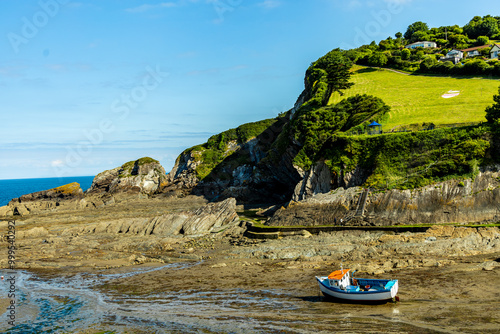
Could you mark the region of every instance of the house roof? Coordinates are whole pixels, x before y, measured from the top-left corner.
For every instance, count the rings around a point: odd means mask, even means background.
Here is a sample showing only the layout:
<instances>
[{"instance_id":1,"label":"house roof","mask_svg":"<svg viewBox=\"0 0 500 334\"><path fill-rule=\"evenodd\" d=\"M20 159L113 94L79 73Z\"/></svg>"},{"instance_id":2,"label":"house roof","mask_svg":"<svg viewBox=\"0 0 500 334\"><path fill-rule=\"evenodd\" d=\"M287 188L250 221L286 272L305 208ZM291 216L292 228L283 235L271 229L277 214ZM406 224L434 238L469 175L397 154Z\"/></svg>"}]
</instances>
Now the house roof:
<instances>
[{"instance_id":1,"label":"house roof","mask_svg":"<svg viewBox=\"0 0 500 334\"><path fill-rule=\"evenodd\" d=\"M500 49L500 45L498 44L494 44L493 46L492 44L492 50L495 46L496 47Z\"/></svg>"},{"instance_id":2,"label":"house roof","mask_svg":"<svg viewBox=\"0 0 500 334\"><path fill-rule=\"evenodd\" d=\"M435 43L437 42L425 41L417 41L419 42L415 42L407 45L407 46L416 44L427 43Z\"/></svg>"},{"instance_id":3,"label":"house roof","mask_svg":"<svg viewBox=\"0 0 500 334\"><path fill-rule=\"evenodd\" d=\"M341 278L351 270L349 269L344 269L342 270L338 270L331 273L328 277L328 279L334 279L338 280L343 279Z\"/></svg>"},{"instance_id":4,"label":"house roof","mask_svg":"<svg viewBox=\"0 0 500 334\"><path fill-rule=\"evenodd\" d=\"M368 125L369 127L376 126L380 126L382 125L374 121L372 123Z\"/></svg>"},{"instance_id":5,"label":"house roof","mask_svg":"<svg viewBox=\"0 0 500 334\"><path fill-rule=\"evenodd\" d=\"M482 45L484 46L479 46L471 48L464 49L460 50L464 52L472 51L484 48L489 48L492 46L488 45Z\"/></svg>"}]
</instances>

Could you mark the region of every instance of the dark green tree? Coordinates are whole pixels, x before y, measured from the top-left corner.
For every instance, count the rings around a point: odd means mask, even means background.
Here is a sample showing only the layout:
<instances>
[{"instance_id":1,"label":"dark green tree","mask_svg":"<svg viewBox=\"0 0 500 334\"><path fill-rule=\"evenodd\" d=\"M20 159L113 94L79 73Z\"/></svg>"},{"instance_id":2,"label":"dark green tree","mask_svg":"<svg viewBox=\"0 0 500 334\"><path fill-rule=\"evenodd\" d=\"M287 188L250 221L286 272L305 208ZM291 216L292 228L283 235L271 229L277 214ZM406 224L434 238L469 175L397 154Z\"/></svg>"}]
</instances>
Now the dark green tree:
<instances>
[{"instance_id":1,"label":"dark green tree","mask_svg":"<svg viewBox=\"0 0 500 334\"><path fill-rule=\"evenodd\" d=\"M429 28L427 24L423 22L419 21L418 21L408 26L407 30L404 35L405 39L410 41L410 43L415 42L412 37L413 37L414 33L419 31L426 32L430 29Z\"/></svg>"},{"instance_id":2,"label":"dark green tree","mask_svg":"<svg viewBox=\"0 0 500 334\"><path fill-rule=\"evenodd\" d=\"M341 95L343 95L343 90L347 89L354 85L354 83L349 82L352 74L350 70L353 64L351 60L347 57L343 51L339 49L335 49L317 61L316 66L326 71L327 75L326 79L328 87L323 104L326 105L332 93L337 92Z\"/></svg>"},{"instance_id":3,"label":"dark green tree","mask_svg":"<svg viewBox=\"0 0 500 334\"><path fill-rule=\"evenodd\" d=\"M468 36L470 38L474 39L480 36L485 36L492 37L500 32L499 24L498 20L494 17L488 15L481 18L480 16L475 16L468 24L464 26L463 30Z\"/></svg>"},{"instance_id":4,"label":"dark green tree","mask_svg":"<svg viewBox=\"0 0 500 334\"><path fill-rule=\"evenodd\" d=\"M409 60L411 55L411 51L408 49L404 49L402 50L401 59L404 60Z\"/></svg>"},{"instance_id":5,"label":"dark green tree","mask_svg":"<svg viewBox=\"0 0 500 334\"><path fill-rule=\"evenodd\" d=\"M490 41L488 36L478 36L477 39L476 45L479 46L487 45L491 42Z\"/></svg>"},{"instance_id":6,"label":"dark green tree","mask_svg":"<svg viewBox=\"0 0 500 334\"><path fill-rule=\"evenodd\" d=\"M493 105L486 108L486 118L489 123L496 123L500 118L500 86L499 89L499 94L495 95L494 95L493 99L495 103Z\"/></svg>"},{"instance_id":7,"label":"dark green tree","mask_svg":"<svg viewBox=\"0 0 500 334\"><path fill-rule=\"evenodd\" d=\"M384 53L380 52L376 52L371 55L370 55L368 59L368 63L370 66L381 67L388 63L388 59Z\"/></svg>"}]
</instances>

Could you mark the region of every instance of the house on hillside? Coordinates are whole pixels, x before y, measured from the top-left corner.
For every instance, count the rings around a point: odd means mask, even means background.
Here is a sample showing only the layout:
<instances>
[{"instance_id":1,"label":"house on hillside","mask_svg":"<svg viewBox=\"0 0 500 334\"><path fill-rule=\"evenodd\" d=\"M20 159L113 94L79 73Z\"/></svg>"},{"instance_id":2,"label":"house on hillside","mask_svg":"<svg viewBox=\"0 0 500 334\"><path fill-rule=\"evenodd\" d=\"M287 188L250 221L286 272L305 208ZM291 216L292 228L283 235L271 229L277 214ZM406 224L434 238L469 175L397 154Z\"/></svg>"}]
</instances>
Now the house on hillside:
<instances>
[{"instance_id":1,"label":"house on hillside","mask_svg":"<svg viewBox=\"0 0 500 334\"><path fill-rule=\"evenodd\" d=\"M455 49L451 49L446 55L446 56L440 58L440 61L452 61L454 65L455 64L459 63L463 58L463 53L461 50Z\"/></svg>"},{"instance_id":2,"label":"house on hillside","mask_svg":"<svg viewBox=\"0 0 500 334\"><path fill-rule=\"evenodd\" d=\"M417 47L428 48L435 48L437 47L437 43L428 41L420 41L406 45L405 48L414 49L419 48Z\"/></svg>"},{"instance_id":3,"label":"house on hillside","mask_svg":"<svg viewBox=\"0 0 500 334\"><path fill-rule=\"evenodd\" d=\"M474 47L461 50L464 54L464 58L479 56L482 54L478 51L481 49L488 48L490 48L490 45L484 45L482 46Z\"/></svg>"},{"instance_id":4,"label":"house on hillside","mask_svg":"<svg viewBox=\"0 0 500 334\"><path fill-rule=\"evenodd\" d=\"M494 44L490 51L490 58L493 59L499 59L500 49L500 45L496 44Z\"/></svg>"}]
</instances>

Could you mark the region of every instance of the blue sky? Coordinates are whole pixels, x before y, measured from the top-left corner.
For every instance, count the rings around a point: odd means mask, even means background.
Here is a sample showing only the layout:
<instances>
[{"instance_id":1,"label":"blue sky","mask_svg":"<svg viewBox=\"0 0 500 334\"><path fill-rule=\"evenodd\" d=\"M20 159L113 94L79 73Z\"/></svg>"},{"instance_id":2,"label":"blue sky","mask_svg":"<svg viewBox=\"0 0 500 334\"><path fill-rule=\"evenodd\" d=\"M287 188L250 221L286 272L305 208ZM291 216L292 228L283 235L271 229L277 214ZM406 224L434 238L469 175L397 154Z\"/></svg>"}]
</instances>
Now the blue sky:
<instances>
[{"instance_id":1,"label":"blue sky","mask_svg":"<svg viewBox=\"0 0 500 334\"><path fill-rule=\"evenodd\" d=\"M475 15L500 15L500 4L495 1L460 1L428 0L178 0L149 1L121 0L82 1L60 0L20 1L0 0L0 86L2 135L0 139L0 179L92 175L144 156L150 156L159 160L168 172L183 149L206 141L209 136L244 123L273 117L292 107L303 88L304 73L310 63L336 47L348 48L393 36L398 31L405 32L408 25L416 21L424 21L432 27L455 24L464 25Z\"/></svg>"}]
</instances>

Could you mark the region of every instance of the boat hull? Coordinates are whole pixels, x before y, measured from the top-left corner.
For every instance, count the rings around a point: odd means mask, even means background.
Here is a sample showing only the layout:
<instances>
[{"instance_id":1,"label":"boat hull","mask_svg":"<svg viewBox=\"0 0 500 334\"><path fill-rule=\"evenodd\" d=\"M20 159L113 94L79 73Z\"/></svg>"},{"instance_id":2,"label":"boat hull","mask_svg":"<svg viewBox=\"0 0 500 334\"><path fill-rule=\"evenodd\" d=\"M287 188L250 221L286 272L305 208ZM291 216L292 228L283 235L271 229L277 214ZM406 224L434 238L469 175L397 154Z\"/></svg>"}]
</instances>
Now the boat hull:
<instances>
[{"instance_id":1,"label":"boat hull","mask_svg":"<svg viewBox=\"0 0 500 334\"><path fill-rule=\"evenodd\" d=\"M329 286L327 277L315 277L318 281L321 291L326 297L352 302L382 302L391 300L396 297L398 289L398 281L394 279L394 283L390 289L386 289L374 291L355 291L343 290Z\"/></svg>"}]
</instances>

